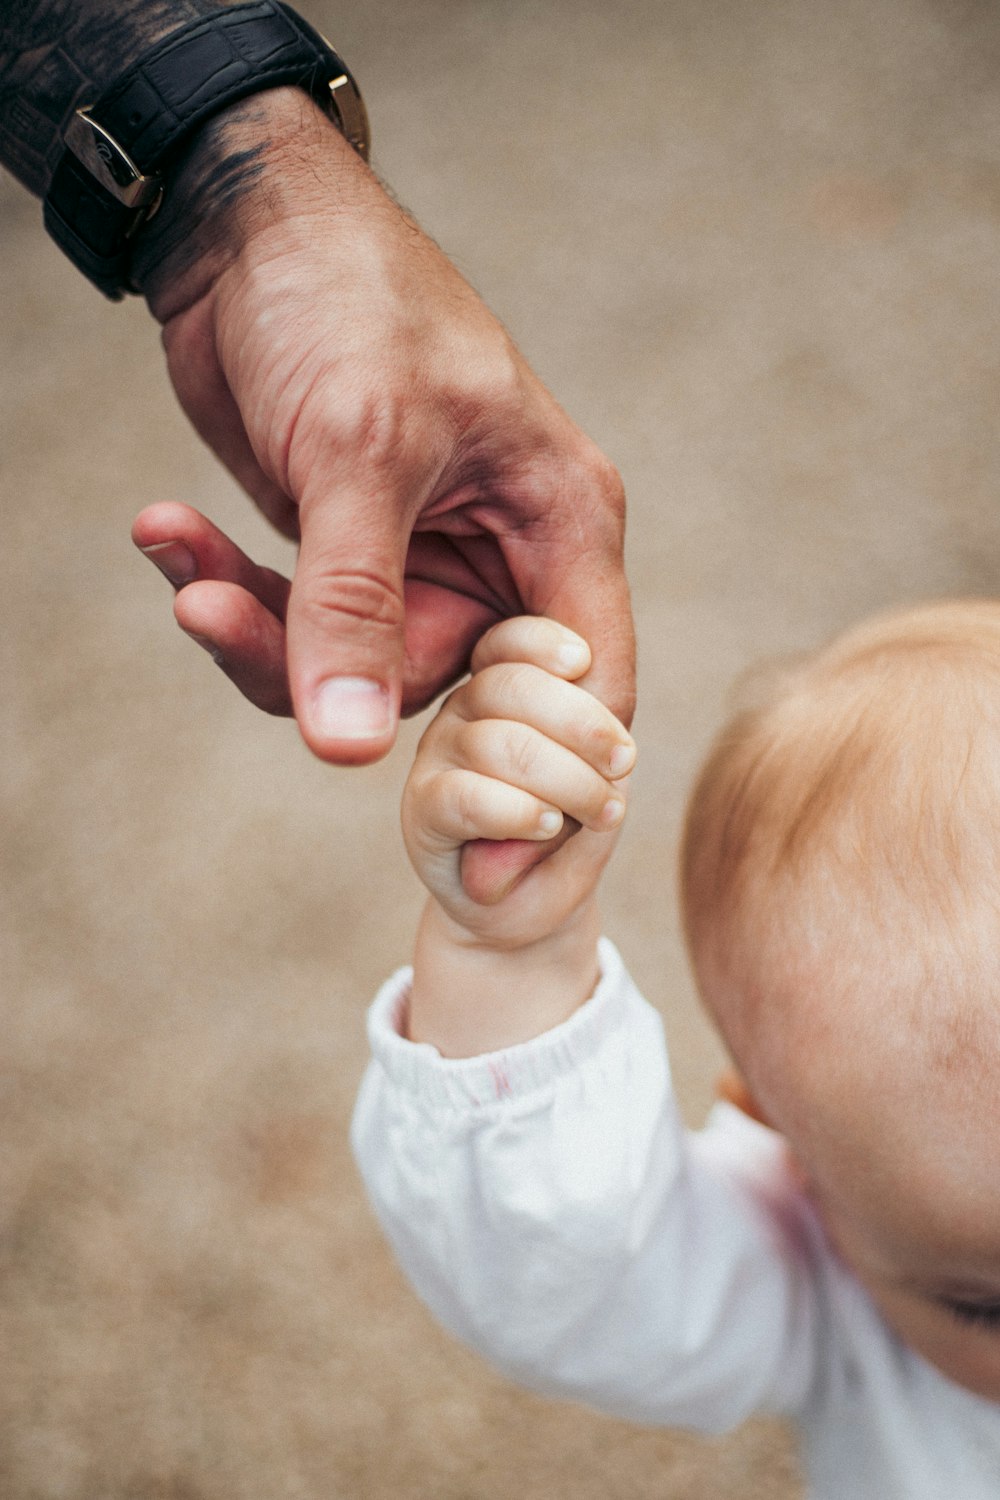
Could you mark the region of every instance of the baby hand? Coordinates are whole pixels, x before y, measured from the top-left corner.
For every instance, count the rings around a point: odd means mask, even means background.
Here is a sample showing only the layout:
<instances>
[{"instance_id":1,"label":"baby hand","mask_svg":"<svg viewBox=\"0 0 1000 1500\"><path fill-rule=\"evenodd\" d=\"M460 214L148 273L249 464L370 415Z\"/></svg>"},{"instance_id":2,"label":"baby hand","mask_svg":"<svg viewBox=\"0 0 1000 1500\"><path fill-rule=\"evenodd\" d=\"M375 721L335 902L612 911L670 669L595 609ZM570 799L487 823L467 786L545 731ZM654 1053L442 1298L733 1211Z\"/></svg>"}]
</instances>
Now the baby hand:
<instances>
[{"instance_id":1,"label":"baby hand","mask_svg":"<svg viewBox=\"0 0 1000 1500\"><path fill-rule=\"evenodd\" d=\"M472 678L451 694L423 736L403 797L403 830L408 852L419 876L448 916L477 941L501 947L520 947L550 934L568 919L593 892L625 813L625 779L635 760L635 745L621 722L587 690L573 683L590 668L590 650L581 638L549 618L524 616L501 622L482 637L472 655ZM462 847L477 840L556 842L554 852L484 902L482 891L468 890L462 879ZM570 822L582 828L572 838L557 839Z\"/></svg>"}]
</instances>

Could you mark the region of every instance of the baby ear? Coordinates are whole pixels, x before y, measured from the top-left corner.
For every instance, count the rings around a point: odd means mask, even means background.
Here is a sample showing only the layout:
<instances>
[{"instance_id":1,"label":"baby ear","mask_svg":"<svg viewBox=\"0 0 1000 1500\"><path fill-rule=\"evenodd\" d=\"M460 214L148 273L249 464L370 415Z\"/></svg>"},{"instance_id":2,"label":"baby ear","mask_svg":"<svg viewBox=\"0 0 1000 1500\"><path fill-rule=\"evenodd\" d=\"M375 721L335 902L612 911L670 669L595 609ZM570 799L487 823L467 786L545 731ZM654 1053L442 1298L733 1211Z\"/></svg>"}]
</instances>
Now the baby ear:
<instances>
[{"instance_id":1,"label":"baby ear","mask_svg":"<svg viewBox=\"0 0 1000 1500\"><path fill-rule=\"evenodd\" d=\"M731 1064L725 1068L717 1080L716 1092L719 1099L734 1106L750 1119L772 1130L776 1128L751 1091L741 1073ZM786 1145L788 1165L801 1190L805 1192L810 1192L810 1177L790 1147Z\"/></svg>"},{"instance_id":2,"label":"baby ear","mask_svg":"<svg viewBox=\"0 0 1000 1500\"><path fill-rule=\"evenodd\" d=\"M774 1128L771 1121L757 1101L742 1075L734 1066L730 1065L723 1070L716 1082L716 1092L719 1099L734 1106L751 1119L769 1128Z\"/></svg>"}]
</instances>

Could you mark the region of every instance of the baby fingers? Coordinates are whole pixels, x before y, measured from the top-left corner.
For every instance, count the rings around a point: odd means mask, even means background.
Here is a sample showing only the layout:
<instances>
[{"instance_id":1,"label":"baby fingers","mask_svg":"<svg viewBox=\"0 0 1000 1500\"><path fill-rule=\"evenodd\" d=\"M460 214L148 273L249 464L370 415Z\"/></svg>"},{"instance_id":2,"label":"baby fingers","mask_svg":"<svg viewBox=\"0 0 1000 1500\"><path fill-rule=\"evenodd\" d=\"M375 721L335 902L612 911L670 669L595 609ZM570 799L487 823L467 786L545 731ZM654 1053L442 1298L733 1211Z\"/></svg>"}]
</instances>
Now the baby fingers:
<instances>
[{"instance_id":1,"label":"baby fingers","mask_svg":"<svg viewBox=\"0 0 1000 1500\"><path fill-rule=\"evenodd\" d=\"M530 725L507 719L479 719L461 724L453 735L452 756L455 762L467 770L530 795L542 806L556 808L594 831L606 831L618 826L626 811L621 791L582 757ZM529 836L507 833L503 837Z\"/></svg>"},{"instance_id":2,"label":"baby fingers","mask_svg":"<svg viewBox=\"0 0 1000 1500\"><path fill-rule=\"evenodd\" d=\"M439 772L422 784L419 794L421 805L420 822L432 841L440 840L450 847L481 839L501 841L510 839L545 840L552 838L561 828L564 818L559 810L523 789L467 769L453 767Z\"/></svg>"},{"instance_id":3,"label":"baby fingers","mask_svg":"<svg viewBox=\"0 0 1000 1500\"><path fill-rule=\"evenodd\" d=\"M532 664L558 676L572 680L583 675L591 664L591 652L586 642L574 632L552 619L544 616L516 616L501 621L483 634L477 643L471 659L471 668L474 673L501 662L522 662Z\"/></svg>"},{"instance_id":4,"label":"baby fingers","mask_svg":"<svg viewBox=\"0 0 1000 1500\"><path fill-rule=\"evenodd\" d=\"M464 720L470 728L476 721L506 721L512 726L527 727L586 762L598 775L615 780L628 774L635 761L635 744L626 729L604 704L585 689L528 663L507 661L483 668L449 700L453 719Z\"/></svg>"}]
</instances>

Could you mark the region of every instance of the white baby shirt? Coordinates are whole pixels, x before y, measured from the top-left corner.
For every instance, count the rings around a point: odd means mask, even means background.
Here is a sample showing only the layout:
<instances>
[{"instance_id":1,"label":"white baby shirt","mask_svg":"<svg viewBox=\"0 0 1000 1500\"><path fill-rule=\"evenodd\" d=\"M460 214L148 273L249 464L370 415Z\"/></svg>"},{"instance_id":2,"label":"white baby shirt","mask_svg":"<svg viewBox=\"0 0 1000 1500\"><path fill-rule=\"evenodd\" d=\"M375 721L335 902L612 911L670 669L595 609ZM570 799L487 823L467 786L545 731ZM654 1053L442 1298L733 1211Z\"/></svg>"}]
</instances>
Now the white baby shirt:
<instances>
[{"instance_id":1,"label":"white baby shirt","mask_svg":"<svg viewBox=\"0 0 1000 1500\"><path fill-rule=\"evenodd\" d=\"M717 1106L703 1131L686 1132L677 1114L660 1018L636 990L612 944L601 942L602 977L593 997L563 1025L524 1045L474 1059L450 1060L399 1035L411 974L402 969L382 988L369 1013L372 1058L361 1087L352 1130L355 1153L375 1210L411 1284L447 1329L513 1379L540 1392L580 1400L611 1414L641 1422L720 1433L755 1413L783 1414L795 1420L813 1500L942 1500L996 1500L1000 1493L1000 1407L964 1391L898 1342L855 1279L836 1260L786 1161L782 1139L726 1104Z\"/></svg>"}]
</instances>

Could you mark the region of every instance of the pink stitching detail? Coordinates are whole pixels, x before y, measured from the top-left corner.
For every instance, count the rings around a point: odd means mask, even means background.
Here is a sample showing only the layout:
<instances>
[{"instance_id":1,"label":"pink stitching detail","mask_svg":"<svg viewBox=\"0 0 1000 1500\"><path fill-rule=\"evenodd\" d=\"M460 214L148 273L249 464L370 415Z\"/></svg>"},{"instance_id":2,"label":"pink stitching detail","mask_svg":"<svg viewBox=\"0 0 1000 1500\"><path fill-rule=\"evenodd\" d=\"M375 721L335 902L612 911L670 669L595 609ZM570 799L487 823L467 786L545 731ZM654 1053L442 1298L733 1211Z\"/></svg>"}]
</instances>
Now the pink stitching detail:
<instances>
[{"instance_id":1,"label":"pink stitching detail","mask_svg":"<svg viewBox=\"0 0 1000 1500\"><path fill-rule=\"evenodd\" d=\"M497 1098L509 1097L512 1093L512 1088L505 1068L502 1064L490 1062L489 1066Z\"/></svg>"}]
</instances>

